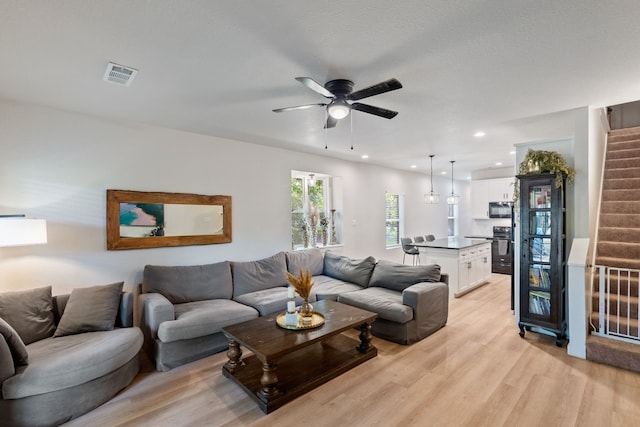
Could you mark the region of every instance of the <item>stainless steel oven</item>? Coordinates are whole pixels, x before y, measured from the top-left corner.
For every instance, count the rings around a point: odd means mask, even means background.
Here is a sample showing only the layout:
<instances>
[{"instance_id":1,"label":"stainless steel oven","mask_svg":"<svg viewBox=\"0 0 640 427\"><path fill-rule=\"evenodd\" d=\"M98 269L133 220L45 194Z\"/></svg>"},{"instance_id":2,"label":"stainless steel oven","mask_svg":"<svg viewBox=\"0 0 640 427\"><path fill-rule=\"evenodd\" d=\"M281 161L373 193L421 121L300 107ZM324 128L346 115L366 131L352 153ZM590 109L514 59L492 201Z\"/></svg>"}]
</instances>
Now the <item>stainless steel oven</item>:
<instances>
[{"instance_id":1,"label":"stainless steel oven","mask_svg":"<svg viewBox=\"0 0 640 427\"><path fill-rule=\"evenodd\" d=\"M492 254L492 273L512 274L512 234L511 227L507 226L494 226L493 229Z\"/></svg>"}]
</instances>

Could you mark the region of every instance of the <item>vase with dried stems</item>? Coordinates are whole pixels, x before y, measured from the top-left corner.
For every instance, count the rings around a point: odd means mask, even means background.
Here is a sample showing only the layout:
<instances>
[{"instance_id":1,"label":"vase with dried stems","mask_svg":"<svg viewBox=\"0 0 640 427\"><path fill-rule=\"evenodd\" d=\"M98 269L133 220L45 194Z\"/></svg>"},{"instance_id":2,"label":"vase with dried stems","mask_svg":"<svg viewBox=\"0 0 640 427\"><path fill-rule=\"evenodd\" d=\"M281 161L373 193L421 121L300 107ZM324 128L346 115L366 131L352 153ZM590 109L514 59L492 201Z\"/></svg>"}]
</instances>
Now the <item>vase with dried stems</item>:
<instances>
[{"instance_id":1,"label":"vase with dried stems","mask_svg":"<svg viewBox=\"0 0 640 427\"><path fill-rule=\"evenodd\" d=\"M305 272L300 267L299 277L287 272L288 280L295 289L298 294L304 301L298 309L298 313L304 324L309 324L312 322L313 310L313 306L309 303L309 299L313 285L312 277L309 268Z\"/></svg>"}]
</instances>

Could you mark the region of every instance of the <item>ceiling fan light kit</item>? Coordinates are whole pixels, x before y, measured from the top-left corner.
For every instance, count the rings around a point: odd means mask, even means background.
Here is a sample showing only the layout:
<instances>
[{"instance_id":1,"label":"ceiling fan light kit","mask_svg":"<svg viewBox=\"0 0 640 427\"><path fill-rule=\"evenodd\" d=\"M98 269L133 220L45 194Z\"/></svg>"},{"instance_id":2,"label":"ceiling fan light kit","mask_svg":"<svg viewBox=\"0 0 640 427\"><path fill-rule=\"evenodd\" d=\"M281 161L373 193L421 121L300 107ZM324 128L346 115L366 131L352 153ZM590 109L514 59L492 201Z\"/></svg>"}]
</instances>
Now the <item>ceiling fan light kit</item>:
<instances>
[{"instance_id":1,"label":"ceiling fan light kit","mask_svg":"<svg viewBox=\"0 0 640 427\"><path fill-rule=\"evenodd\" d=\"M304 109L320 106L325 107L328 116L326 121L325 128L332 128L337 125L337 121L349 116L352 109L385 118L390 119L396 116L398 112L370 105L357 102L348 103L351 101L355 101L402 88L402 84L397 79L393 78L366 88L353 92L354 83L346 79L336 79L328 81L324 86L309 77L296 77L295 79L310 89L326 98L330 99L329 103L319 103L274 109L273 111L278 113L288 111Z\"/></svg>"},{"instance_id":2,"label":"ceiling fan light kit","mask_svg":"<svg viewBox=\"0 0 640 427\"><path fill-rule=\"evenodd\" d=\"M351 108L347 102L343 100L335 100L327 106L327 111L329 115L335 119L339 120L344 118L348 116L350 112Z\"/></svg>"}]
</instances>

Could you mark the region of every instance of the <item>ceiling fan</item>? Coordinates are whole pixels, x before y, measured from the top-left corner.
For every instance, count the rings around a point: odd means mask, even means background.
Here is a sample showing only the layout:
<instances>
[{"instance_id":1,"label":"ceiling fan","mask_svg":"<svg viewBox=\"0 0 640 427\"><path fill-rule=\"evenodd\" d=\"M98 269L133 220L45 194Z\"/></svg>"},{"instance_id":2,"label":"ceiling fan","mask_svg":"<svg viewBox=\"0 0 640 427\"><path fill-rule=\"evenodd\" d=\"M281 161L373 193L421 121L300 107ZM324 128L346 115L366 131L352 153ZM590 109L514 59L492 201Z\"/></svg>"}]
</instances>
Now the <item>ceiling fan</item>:
<instances>
[{"instance_id":1,"label":"ceiling fan","mask_svg":"<svg viewBox=\"0 0 640 427\"><path fill-rule=\"evenodd\" d=\"M349 103L348 101L355 101L402 88L402 84L397 79L393 78L366 88L352 92L354 82L344 79L337 79L329 81L323 86L318 83L314 80L308 77L296 77L295 79L306 86L310 89L331 100L329 103L322 103L310 104L276 109L272 110L277 113L281 112L311 108L320 106L326 107L327 115L327 121L324 128L332 128L336 126L337 121L348 116L353 109L385 118L390 119L396 116L398 112L370 105L357 102L353 102Z\"/></svg>"}]
</instances>

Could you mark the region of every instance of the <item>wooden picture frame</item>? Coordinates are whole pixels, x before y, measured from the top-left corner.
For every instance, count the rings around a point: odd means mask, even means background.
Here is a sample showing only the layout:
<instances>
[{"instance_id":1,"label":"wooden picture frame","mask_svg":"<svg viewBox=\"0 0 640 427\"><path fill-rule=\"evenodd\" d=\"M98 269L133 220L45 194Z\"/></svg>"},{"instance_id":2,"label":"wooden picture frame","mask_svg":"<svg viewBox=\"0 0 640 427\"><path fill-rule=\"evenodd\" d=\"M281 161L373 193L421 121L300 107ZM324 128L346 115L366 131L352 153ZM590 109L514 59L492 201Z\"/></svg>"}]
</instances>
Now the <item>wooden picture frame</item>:
<instances>
[{"instance_id":1,"label":"wooden picture frame","mask_svg":"<svg viewBox=\"0 0 640 427\"><path fill-rule=\"evenodd\" d=\"M106 220L107 250L135 249L228 243L232 242L232 215L231 196L217 195L203 195L184 193L146 192L123 190L107 189ZM125 207L149 205L156 205L160 204L164 205L164 216L161 223L151 230L147 230L143 227L137 226L138 232L147 234L136 236L127 236L123 229L129 222L121 224L121 209ZM211 214L206 215L204 222L215 222L215 224L205 224L205 227L211 226L211 230L194 232L190 231L174 233L170 230L185 230L182 222L190 220L188 213L190 208L199 212L197 220L202 222L200 211L211 208ZM171 211L180 211L181 215L172 215ZM220 217L213 218L219 212ZM202 230L204 226L200 225L198 229Z\"/></svg>"}]
</instances>

